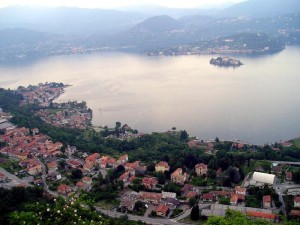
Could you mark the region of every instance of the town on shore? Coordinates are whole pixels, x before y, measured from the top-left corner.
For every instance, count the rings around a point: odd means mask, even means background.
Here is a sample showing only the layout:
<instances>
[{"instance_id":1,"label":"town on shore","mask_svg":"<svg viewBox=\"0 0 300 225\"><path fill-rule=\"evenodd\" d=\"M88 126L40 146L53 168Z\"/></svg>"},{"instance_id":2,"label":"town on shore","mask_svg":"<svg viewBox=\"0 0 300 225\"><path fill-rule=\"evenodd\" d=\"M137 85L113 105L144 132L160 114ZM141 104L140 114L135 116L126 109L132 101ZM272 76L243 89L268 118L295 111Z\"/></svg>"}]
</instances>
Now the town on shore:
<instances>
[{"instance_id":1,"label":"town on shore","mask_svg":"<svg viewBox=\"0 0 300 225\"><path fill-rule=\"evenodd\" d=\"M187 154L182 162L172 163L169 156L153 156L151 151L145 151L145 159L151 154L152 161L135 158L132 152L116 149L112 155L102 152L87 152L83 149L62 142L54 141L36 127L32 128L16 126L10 119L15 115L0 108L0 187L10 189L16 186L36 186L41 187L50 195L57 197L79 196L85 194L92 196L95 201L95 206L100 207L104 213L123 213L137 215L143 222L150 223L148 218L168 219L173 222L188 223L185 218L200 219L192 216L195 205L199 211L201 220L213 216L224 216L228 208L241 212L250 218L260 218L274 223L280 222L282 215L292 219L300 219L300 199L299 140L297 139L271 145L257 146L238 141L230 142L217 139L208 141L190 138L185 131L177 131L175 127L161 135L165 141L160 144L160 149L167 148L168 139L178 139L180 143L192 152ZM92 110L88 108L85 102L53 103L54 99L64 92L65 85L61 83L46 83L35 86L19 87L15 93L22 95L21 106L28 105L36 105L40 107L34 114L47 124L57 128L64 127L72 129L87 130L91 129ZM126 124L122 126L119 122L110 134L105 137L106 141L122 143L128 140L139 140L152 137L133 130ZM263 149L268 155L289 154L284 160L253 159L246 159L243 154L263 154ZM201 157L193 155L198 153ZM109 196L113 192L117 194ZM232 154L226 153L225 149Z\"/></svg>"}]
</instances>

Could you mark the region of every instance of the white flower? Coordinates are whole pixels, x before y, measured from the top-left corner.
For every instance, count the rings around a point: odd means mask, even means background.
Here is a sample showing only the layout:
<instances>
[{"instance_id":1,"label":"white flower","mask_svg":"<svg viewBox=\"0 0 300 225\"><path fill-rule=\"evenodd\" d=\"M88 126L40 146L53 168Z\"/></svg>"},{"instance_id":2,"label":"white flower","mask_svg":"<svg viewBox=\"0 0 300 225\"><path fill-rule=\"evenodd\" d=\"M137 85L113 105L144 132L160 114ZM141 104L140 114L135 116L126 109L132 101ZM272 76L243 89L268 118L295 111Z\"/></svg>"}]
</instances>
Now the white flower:
<instances>
[{"instance_id":1,"label":"white flower","mask_svg":"<svg viewBox=\"0 0 300 225\"><path fill-rule=\"evenodd\" d=\"M76 213L77 211L75 208L74 212Z\"/></svg>"},{"instance_id":2,"label":"white flower","mask_svg":"<svg viewBox=\"0 0 300 225\"><path fill-rule=\"evenodd\" d=\"M54 200L55 201L56 201L55 197Z\"/></svg>"},{"instance_id":3,"label":"white flower","mask_svg":"<svg viewBox=\"0 0 300 225\"><path fill-rule=\"evenodd\" d=\"M51 211L50 210L50 208L47 208L47 212Z\"/></svg>"},{"instance_id":4,"label":"white flower","mask_svg":"<svg viewBox=\"0 0 300 225\"><path fill-rule=\"evenodd\" d=\"M60 213L60 210L57 210L57 213Z\"/></svg>"}]
</instances>

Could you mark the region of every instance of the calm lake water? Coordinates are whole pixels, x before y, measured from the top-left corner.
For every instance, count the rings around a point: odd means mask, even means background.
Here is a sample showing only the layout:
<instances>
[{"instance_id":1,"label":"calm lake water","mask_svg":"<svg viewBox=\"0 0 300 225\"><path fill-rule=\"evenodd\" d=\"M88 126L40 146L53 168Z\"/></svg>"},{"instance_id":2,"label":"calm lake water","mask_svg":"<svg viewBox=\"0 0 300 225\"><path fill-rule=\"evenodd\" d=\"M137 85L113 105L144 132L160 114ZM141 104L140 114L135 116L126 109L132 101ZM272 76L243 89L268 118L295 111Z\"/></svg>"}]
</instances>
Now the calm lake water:
<instances>
[{"instance_id":1,"label":"calm lake water","mask_svg":"<svg viewBox=\"0 0 300 225\"><path fill-rule=\"evenodd\" d=\"M38 84L40 82L63 82L72 85L57 101L74 100L87 101L89 107L93 108L94 116L93 121L94 125L103 125L114 126L116 121L128 124L141 132L166 131L174 127L187 130L191 136L196 136L202 139L213 139L217 136L222 139L237 139L256 144L271 143L296 137L300 137L300 71L299 67L300 47L289 47L285 50L274 55L253 58L249 57L238 58L246 65L234 69L216 67L209 64L210 56L149 57L145 56L117 53L53 57L37 61L29 65L0 66L1 81L0 86L6 88L16 88L20 85Z\"/></svg>"}]
</instances>

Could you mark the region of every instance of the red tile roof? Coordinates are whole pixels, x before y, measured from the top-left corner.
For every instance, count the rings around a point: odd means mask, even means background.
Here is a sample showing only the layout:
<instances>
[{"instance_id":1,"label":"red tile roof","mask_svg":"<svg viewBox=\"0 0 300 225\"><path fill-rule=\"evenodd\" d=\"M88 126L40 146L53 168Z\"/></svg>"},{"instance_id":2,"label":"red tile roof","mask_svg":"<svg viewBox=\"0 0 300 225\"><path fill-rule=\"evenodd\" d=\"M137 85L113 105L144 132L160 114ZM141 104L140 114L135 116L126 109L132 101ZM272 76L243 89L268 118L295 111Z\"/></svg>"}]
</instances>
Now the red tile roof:
<instances>
[{"instance_id":1,"label":"red tile roof","mask_svg":"<svg viewBox=\"0 0 300 225\"><path fill-rule=\"evenodd\" d=\"M129 172L124 172L119 178L119 180L123 180L128 179L129 175Z\"/></svg>"},{"instance_id":2,"label":"red tile roof","mask_svg":"<svg viewBox=\"0 0 300 225\"><path fill-rule=\"evenodd\" d=\"M237 194L233 194L231 197L230 202L233 203L237 203L238 199L238 195Z\"/></svg>"},{"instance_id":3,"label":"red tile roof","mask_svg":"<svg viewBox=\"0 0 300 225\"><path fill-rule=\"evenodd\" d=\"M206 165L202 163L195 165L195 168L207 169L207 165Z\"/></svg>"},{"instance_id":4,"label":"red tile roof","mask_svg":"<svg viewBox=\"0 0 300 225\"><path fill-rule=\"evenodd\" d=\"M80 181L76 183L76 186L79 187L79 188L84 186L84 183L81 181Z\"/></svg>"},{"instance_id":5,"label":"red tile roof","mask_svg":"<svg viewBox=\"0 0 300 225\"><path fill-rule=\"evenodd\" d=\"M56 161L54 161L47 164L47 165L49 169L53 168L58 167L58 165Z\"/></svg>"},{"instance_id":6,"label":"red tile roof","mask_svg":"<svg viewBox=\"0 0 300 225\"><path fill-rule=\"evenodd\" d=\"M84 176L86 177L84 177L81 179L85 182L89 182L92 181L92 178L88 177Z\"/></svg>"},{"instance_id":7,"label":"red tile roof","mask_svg":"<svg viewBox=\"0 0 300 225\"><path fill-rule=\"evenodd\" d=\"M142 184L145 186L155 186L158 182L156 178L144 177L142 180Z\"/></svg>"},{"instance_id":8,"label":"red tile roof","mask_svg":"<svg viewBox=\"0 0 300 225\"><path fill-rule=\"evenodd\" d=\"M91 155L85 158L87 159L84 160L89 161L95 162L99 157L100 159L100 154L99 153L95 153Z\"/></svg>"},{"instance_id":9,"label":"red tile roof","mask_svg":"<svg viewBox=\"0 0 300 225\"><path fill-rule=\"evenodd\" d=\"M259 212L250 211L246 211L246 214L250 216L255 217L267 219L273 219L273 221L276 217L276 215L274 214Z\"/></svg>"},{"instance_id":10,"label":"red tile roof","mask_svg":"<svg viewBox=\"0 0 300 225\"><path fill-rule=\"evenodd\" d=\"M59 192L65 192L71 190L69 186L65 184L60 184L57 189Z\"/></svg>"},{"instance_id":11,"label":"red tile roof","mask_svg":"<svg viewBox=\"0 0 300 225\"><path fill-rule=\"evenodd\" d=\"M265 195L267 196L263 196L263 202L271 202L271 196L269 195Z\"/></svg>"},{"instance_id":12,"label":"red tile roof","mask_svg":"<svg viewBox=\"0 0 300 225\"><path fill-rule=\"evenodd\" d=\"M161 200L162 196L162 193L158 193L146 192L139 192L139 194L142 199L157 200L157 201Z\"/></svg>"},{"instance_id":13,"label":"red tile roof","mask_svg":"<svg viewBox=\"0 0 300 225\"><path fill-rule=\"evenodd\" d=\"M209 193L205 193L202 195L202 199L207 199L205 200L209 199L207 200L213 200L213 194Z\"/></svg>"},{"instance_id":14,"label":"red tile roof","mask_svg":"<svg viewBox=\"0 0 300 225\"><path fill-rule=\"evenodd\" d=\"M295 216L300 217L300 210L291 210L289 215L291 216Z\"/></svg>"},{"instance_id":15,"label":"red tile roof","mask_svg":"<svg viewBox=\"0 0 300 225\"><path fill-rule=\"evenodd\" d=\"M248 189L244 188L240 187L241 186L236 186L235 188L235 192L238 193L246 193L246 190Z\"/></svg>"},{"instance_id":16,"label":"red tile roof","mask_svg":"<svg viewBox=\"0 0 300 225\"><path fill-rule=\"evenodd\" d=\"M186 196L188 198L196 197L198 193L195 191L189 191Z\"/></svg>"},{"instance_id":17,"label":"red tile roof","mask_svg":"<svg viewBox=\"0 0 300 225\"><path fill-rule=\"evenodd\" d=\"M154 166L157 167L159 166L164 167L168 169L170 168L167 162L163 161L162 161L158 163Z\"/></svg>"},{"instance_id":18,"label":"red tile roof","mask_svg":"<svg viewBox=\"0 0 300 225\"><path fill-rule=\"evenodd\" d=\"M190 184L185 184L184 187L181 188L181 192L185 193L185 192L193 190L194 186Z\"/></svg>"},{"instance_id":19,"label":"red tile roof","mask_svg":"<svg viewBox=\"0 0 300 225\"><path fill-rule=\"evenodd\" d=\"M156 210L157 213L161 213L165 215L166 215L169 209L170 208L166 205L159 205Z\"/></svg>"},{"instance_id":20,"label":"red tile roof","mask_svg":"<svg viewBox=\"0 0 300 225\"><path fill-rule=\"evenodd\" d=\"M286 178L291 180L293 177L293 176L292 172L287 172L286 174Z\"/></svg>"}]
</instances>

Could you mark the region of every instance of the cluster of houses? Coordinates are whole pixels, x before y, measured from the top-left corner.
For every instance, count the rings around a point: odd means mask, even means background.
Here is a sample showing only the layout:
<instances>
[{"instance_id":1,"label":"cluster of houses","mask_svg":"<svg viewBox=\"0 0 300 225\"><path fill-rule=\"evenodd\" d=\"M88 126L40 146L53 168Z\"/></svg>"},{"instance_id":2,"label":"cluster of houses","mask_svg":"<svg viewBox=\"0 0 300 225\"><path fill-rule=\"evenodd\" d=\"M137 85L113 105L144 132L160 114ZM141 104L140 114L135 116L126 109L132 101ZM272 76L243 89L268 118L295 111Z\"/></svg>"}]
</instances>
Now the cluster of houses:
<instances>
[{"instance_id":1,"label":"cluster of houses","mask_svg":"<svg viewBox=\"0 0 300 225\"><path fill-rule=\"evenodd\" d=\"M47 109L42 109L37 112L37 115L45 122L54 126L58 127L62 126L66 126L77 129L86 129L90 124L92 117L92 113L90 112L86 109L77 109L73 108L68 108L60 109L53 113L53 110Z\"/></svg>"},{"instance_id":2,"label":"cluster of houses","mask_svg":"<svg viewBox=\"0 0 300 225\"><path fill-rule=\"evenodd\" d=\"M84 160L77 158L72 158L71 155L75 153L76 149L75 147L68 146L65 152L69 157L66 162L68 168L73 169L78 169L82 171L83 176L81 180L79 181L72 187L66 184L60 184L57 188L57 193L64 195L69 195L73 193L78 190L90 191L92 187L92 176L96 169L104 169L108 167L115 168L120 165L125 165L128 161L128 155L126 154L121 156L117 159L107 156L102 156L101 158L99 153L94 153L87 156ZM52 172L49 175L53 181L57 181L61 179L61 175L56 171ZM56 170L57 166L57 162L52 162L47 164L50 172L50 167ZM57 175L60 175L60 178L57 178ZM54 174L56 176L53 176L53 172Z\"/></svg>"},{"instance_id":3,"label":"cluster of houses","mask_svg":"<svg viewBox=\"0 0 300 225\"><path fill-rule=\"evenodd\" d=\"M0 139L6 142L7 145L0 149L0 153L19 160L19 165L23 167L24 171L25 171L30 175L36 175L42 172L42 166L40 160L37 159L37 155L45 159L46 158L64 154L60 150L63 144L59 142L54 143L45 136L47 135L39 134L39 130L35 128L31 131L33 135L30 134L30 130L26 128L22 127L23 128L15 128L6 130L5 134L0 135Z\"/></svg>"},{"instance_id":4,"label":"cluster of houses","mask_svg":"<svg viewBox=\"0 0 300 225\"><path fill-rule=\"evenodd\" d=\"M18 87L18 91L23 97L22 104L37 104L43 107L49 107L49 106L54 99L58 97L62 92L63 94L63 87L59 86L61 87L54 86L54 83L47 83L45 84L40 84L37 86L28 86L27 88L23 87Z\"/></svg>"},{"instance_id":5,"label":"cluster of houses","mask_svg":"<svg viewBox=\"0 0 300 225\"><path fill-rule=\"evenodd\" d=\"M73 104L65 103L63 109L60 104L54 104L57 106L57 110L55 111L48 109L42 109L37 112L37 115L40 116L43 121L54 126L68 126L72 128L85 129L90 124L92 117L92 112L88 110L86 106L82 108L82 104L77 104L74 101ZM23 97L21 104L37 104L42 107L46 108L50 106L54 99L64 92L64 84L57 85L56 83L47 83L45 84L39 84L38 86L20 87L19 86L18 91Z\"/></svg>"},{"instance_id":6,"label":"cluster of houses","mask_svg":"<svg viewBox=\"0 0 300 225\"><path fill-rule=\"evenodd\" d=\"M155 206L154 210L158 216L166 217L167 215L181 203L187 203L190 198L195 198L200 196L200 191L190 184L188 184L188 174L184 172L182 168L177 168L170 176L172 182L182 186L181 191L181 196L186 200L178 200L176 192L166 192L162 191L157 185L158 181L156 177L152 177L144 176L141 181L142 185L146 191L133 192L135 191L128 191L124 193L120 193L121 197L120 196L121 202L119 208L123 211L132 212L135 204L138 201L144 202L146 204L151 204ZM140 166L138 161L132 163L125 163L125 172L118 178L123 181L126 176L125 182L130 183L136 178L134 174L132 174L132 167L141 170ZM155 172L162 172L169 171L170 167L167 162L163 161L159 161L155 166ZM197 175L200 176L207 173L207 165L201 163L196 165L195 168ZM129 174L129 178L127 177Z\"/></svg>"},{"instance_id":7,"label":"cluster of houses","mask_svg":"<svg viewBox=\"0 0 300 225\"><path fill-rule=\"evenodd\" d=\"M125 170L118 179L123 182L125 187L133 183L137 177L141 177L141 183L145 191L136 192L129 190L120 193L120 204L119 208L123 211L132 212L136 202L139 201L155 206L154 209L157 215L166 217L181 203L185 204L192 198L197 198L203 202L214 204L219 204L222 197L230 200L229 206L234 207L244 207L247 193L246 185L255 186L273 185L276 181L276 175L281 175L284 168L280 165L273 165L271 169L272 174L261 173L257 167L252 177L246 180L243 187L237 185L234 189L218 190L201 192L199 188L189 184L189 175L182 168L178 168L170 174L170 181L181 186L181 197L177 199L177 194L173 192L163 192L158 184L158 179L153 176L145 176L147 168L140 161L130 162L127 154L121 155L118 159L107 155L102 156L98 153L94 153L81 158L72 157L76 151L76 147L72 146L68 146L65 150L66 160L66 168L73 169L78 169L82 171L83 177L72 186L67 185L59 171L59 159L56 157L63 154L61 150L63 145L60 142L54 143L47 138L47 136L40 134L38 129L31 130L24 128L18 128L6 129L5 133L0 136L0 140L5 141L7 145L0 149L1 153L19 160L18 164L24 169L22 171L32 176L40 175L43 171L43 166L47 168L47 177L52 182L60 181L57 190L58 194L68 196L79 190L83 190L87 191L91 190L93 183L92 177L97 169L116 168L122 164ZM268 217L273 218L273 213L269 213L274 209L273 198L269 195L264 195L262 201L262 209L267 211L261 212L245 209L247 214L255 217L266 218ZM194 166L196 176L205 176L208 172L208 166L202 162ZM161 161L155 164L155 173L170 171L170 167L166 161ZM296 196L294 199L294 204L296 208L291 211L292 215L300 214L300 210L296 210L300 205L300 197ZM214 214L214 208L219 206L213 206L210 210L206 212L208 216ZM288 172L285 175L287 180L292 180L292 173ZM4 174L0 174L0 182L5 181L6 178ZM34 182L37 184L42 184L42 180L38 178ZM42 158L46 165L43 165L38 157ZM216 175L221 174L222 170L217 170Z\"/></svg>"},{"instance_id":8,"label":"cluster of houses","mask_svg":"<svg viewBox=\"0 0 300 225\"><path fill-rule=\"evenodd\" d=\"M206 153L210 154L214 154L215 152L215 145L218 143L214 141L201 141L197 139L193 139L188 142L187 143L190 148L194 148L203 149ZM230 147L231 150L246 150L250 152L256 152L257 150L257 148L255 146L244 143L240 141L232 141L232 143ZM287 148L293 146L293 142L289 140L290 141L284 141L279 144L283 147L281 148ZM278 146L276 147L274 146L270 146L273 151L277 152L281 150Z\"/></svg>"},{"instance_id":9,"label":"cluster of houses","mask_svg":"<svg viewBox=\"0 0 300 225\"><path fill-rule=\"evenodd\" d=\"M245 207L247 192L247 185L252 186L264 187L266 185L272 187L277 181L276 174L281 174L281 166L275 165L271 168L274 174L270 174L259 172L254 172L247 182L245 182L246 186L237 186L232 189L201 191L199 188L189 184L189 177L187 173L184 173L182 168L177 168L171 175L171 182L175 183L181 186L181 197L177 199L176 193L161 191L158 185L158 181L156 177L143 177L141 183L145 191L133 192L135 191L128 191L125 193L121 193L121 202L119 208L123 211L132 212L136 201L141 201L147 204L152 204L157 215L166 217L174 209L181 203L185 204L192 198L198 198L201 202L211 204L211 208L203 211L203 216L218 215L223 215L226 211L227 208L242 211L249 217L265 219L272 221L276 221L278 217L274 211L276 208L271 195L265 195L261 200L261 208L253 208ZM194 166L197 176L207 175L208 170L207 165L201 163ZM162 172L169 171L170 167L167 162L161 161L155 165L155 172ZM295 196L295 207L300 207L300 197ZM293 209L290 214L293 215L300 214L300 210ZM125 174L130 174L127 167L125 172L119 179L123 180ZM222 205L222 199L228 199L228 203L226 205ZM126 182L132 182L135 178L135 176L131 176ZM286 173L287 179L291 179L292 174ZM138 165L138 161L132 164ZM221 169L218 173L222 173Z\"/></svg>"}]
</instances>

